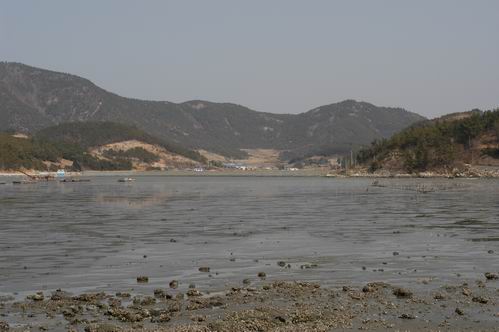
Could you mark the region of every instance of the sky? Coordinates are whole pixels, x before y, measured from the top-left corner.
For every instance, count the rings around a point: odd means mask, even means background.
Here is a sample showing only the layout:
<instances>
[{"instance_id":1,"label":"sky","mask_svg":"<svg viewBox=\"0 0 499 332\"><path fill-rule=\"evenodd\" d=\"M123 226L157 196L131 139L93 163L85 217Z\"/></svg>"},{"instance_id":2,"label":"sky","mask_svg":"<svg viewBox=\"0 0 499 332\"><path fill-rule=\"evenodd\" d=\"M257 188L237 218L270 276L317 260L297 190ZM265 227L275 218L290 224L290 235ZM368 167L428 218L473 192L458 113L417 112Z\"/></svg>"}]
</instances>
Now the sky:
<instances>
[{"instance_id":1,"label":"sky","mask_svg":"<svg viewBox=\"0 0 499 332\"><path fill-rule=\"evenodd\" d=\"M327 104L349 99L361 100L381 106L397 106L430 117L477 108L488 109L499 107L499 0L420 0L416 1L396 0L307 0L185 0L169 1L87 0L83 1L51 0L17 0L0 2L0 61L15 61L38 67L75 74L89 79L104 89L127 97L178 102L197 99L241 104L256 110L277 113L299 113Z\"/></svg>"}]
</instances>

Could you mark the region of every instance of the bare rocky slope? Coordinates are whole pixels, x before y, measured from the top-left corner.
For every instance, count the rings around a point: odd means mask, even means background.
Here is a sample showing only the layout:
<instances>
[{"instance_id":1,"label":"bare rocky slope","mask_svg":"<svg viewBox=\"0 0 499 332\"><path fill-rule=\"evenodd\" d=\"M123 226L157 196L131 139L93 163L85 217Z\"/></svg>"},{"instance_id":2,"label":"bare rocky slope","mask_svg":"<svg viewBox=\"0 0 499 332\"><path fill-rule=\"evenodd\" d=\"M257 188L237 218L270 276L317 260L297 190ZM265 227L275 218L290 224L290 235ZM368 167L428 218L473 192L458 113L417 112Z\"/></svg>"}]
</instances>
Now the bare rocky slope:
<instances>
[{"instance_id":1,"label":"bare rocky slope","mask_svg":"<svg viewBox=\"0 0 499 332\"><path fill-rule=\"evenodd\" d=\"M0 62L0 131L11 130L32 133L44 128L66 122L111 121L136 126L150 134L190 149L202 149L233 157L242 157L246 153L240 149L266 148L286 151L285 159L307 155L343 153L353 147L368 144L374 139L385 138L406 127L425 118L400 108L378 107L368 103L349 100L317 108L298 115L257 112L243 106L229 103L215 103L204 101L190 101L180 104L161 101L147 101L122 97L101 88L86 79L73 75L41 69L18 63Z\"/></svg>"}]
</instances>

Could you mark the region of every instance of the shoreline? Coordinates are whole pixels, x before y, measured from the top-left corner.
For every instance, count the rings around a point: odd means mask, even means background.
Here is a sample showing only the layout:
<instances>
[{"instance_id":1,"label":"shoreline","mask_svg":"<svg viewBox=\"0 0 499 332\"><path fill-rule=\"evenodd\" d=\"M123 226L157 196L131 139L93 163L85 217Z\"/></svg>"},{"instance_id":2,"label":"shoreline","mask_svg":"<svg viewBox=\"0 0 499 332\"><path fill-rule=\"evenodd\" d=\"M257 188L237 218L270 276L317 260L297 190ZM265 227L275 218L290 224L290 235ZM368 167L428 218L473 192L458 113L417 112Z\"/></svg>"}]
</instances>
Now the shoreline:
<instances>
[{"instance_id":1,"label":"shoreline","mask_svg":"<svg viewBox=\"0 0 499 332\"><path fill-rule=\"evenodd\" d=\"M39 292L30 295L24 300L17 302L7 296L0 297L0 331L23 331L29 326L40 330L59 331L114 332L125 331L297 331L325 331L349 329L370 330L444 330L452 331L467 330L496 331L499 323L499 312L497 308L499 299L498 280L486 278L451 285L445 284L426 290L414 290L376 281L361 285L340 285L333 287L323 287L319 283L295 281L266 281L264 275L259 275L258 281L246 279L239 285L228 287L222 292L210 293L191 285L186 289L178 290L174 281L160 289L156 289L149 294L137 294L125 292L109 293L102 292L72 294L61 290ZM146 278L138 279L138 283L148 282Z\"/></svg>"},{"instance_id":2,"label":"shoreline","mask_svg":"<svg viewBox=\"0 0 499 332\"><path fill-rule=\"evenodd\" d=\"M169 176L212 177L318 177L344 179L353 178L384 179L452 179L494 179L499 178L499 171L487 172L479 172L454 174L433 172L427 172L415 174L401 173L382 173L352 172L347 174L340 172L329 172L319 169L305 169L307 170L289 171L270 171L266 170L258 171L223 171L217 170L211 171L197 172L189 170L147 171L132 170L128 171L86 171L73 173L69 172L63 177L57 177L55 172L35 172L29 173L35 176L42 175L48 175L52 176L54 180L83 177L118 176ZM17 172L0 172L0 177L11 178L19 177L27 179L27 175Z\"/></svg>"}]
</instances>

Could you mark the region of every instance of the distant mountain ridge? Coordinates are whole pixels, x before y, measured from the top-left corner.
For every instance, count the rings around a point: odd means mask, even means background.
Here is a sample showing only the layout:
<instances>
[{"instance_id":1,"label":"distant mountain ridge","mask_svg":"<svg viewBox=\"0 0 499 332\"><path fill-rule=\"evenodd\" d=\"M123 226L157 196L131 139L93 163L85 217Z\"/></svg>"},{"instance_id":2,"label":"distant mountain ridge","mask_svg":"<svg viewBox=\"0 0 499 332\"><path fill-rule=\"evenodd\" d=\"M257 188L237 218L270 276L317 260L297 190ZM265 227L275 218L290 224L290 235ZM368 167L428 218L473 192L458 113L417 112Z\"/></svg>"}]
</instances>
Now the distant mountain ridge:
<instances>
[{"instance_id":1,"label":"distant mountain ridge","mask_svg":"<svg viewBox=\"0 0 499 332\"><path fill-rule=\"evenodd\" d=\"M255 111L240 105L228 103L215 103L197 100L180 103L141 100L122 97L101 88L86 79L77 76L37 68L18 63L2 62L0 66L0 130L13 130L32 133L44 128L66 122L111 121L136 126L150 134L190 149L202 149L233 157L242 157L245 153L240 149L269 148L288 151L288 157L310 154L315 152L343 153L354 146L365 145L376 139L389 137L396 132L425 118L400 108L378 107L368 103L349 100L317 108L301 114L277 114Z\"/></svg>"}]
</instances>

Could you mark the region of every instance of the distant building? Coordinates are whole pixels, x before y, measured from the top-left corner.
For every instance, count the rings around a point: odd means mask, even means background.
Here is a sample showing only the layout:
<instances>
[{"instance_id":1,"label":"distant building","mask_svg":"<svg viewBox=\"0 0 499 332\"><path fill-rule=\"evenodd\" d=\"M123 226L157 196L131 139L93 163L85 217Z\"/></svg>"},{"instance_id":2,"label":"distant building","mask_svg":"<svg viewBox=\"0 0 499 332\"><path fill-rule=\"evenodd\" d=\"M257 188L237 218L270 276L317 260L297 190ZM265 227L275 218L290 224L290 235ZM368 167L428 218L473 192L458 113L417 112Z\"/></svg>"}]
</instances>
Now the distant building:
<instances>
[{"instance_id":1,"label":"distant building","mask_svg":"<svg viewBox=\"0 0 499 332\"><path fill-rule=\"evenodd\" d=\"M225 168L231 169L246 170L249 168L245 165L237 163L224 163L223 166Z\"/></svg>"}]
</instances>

